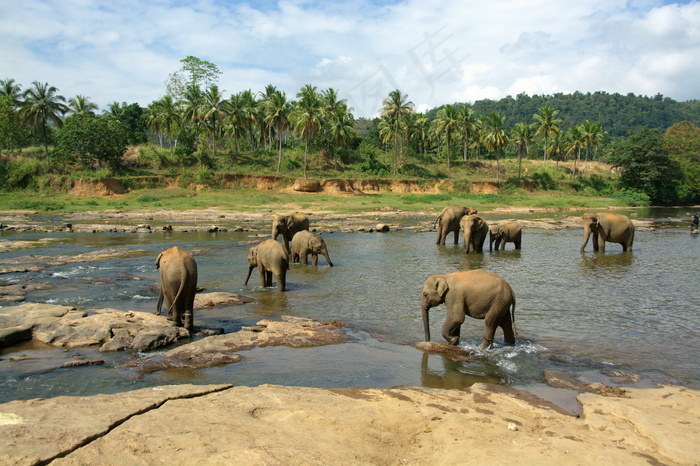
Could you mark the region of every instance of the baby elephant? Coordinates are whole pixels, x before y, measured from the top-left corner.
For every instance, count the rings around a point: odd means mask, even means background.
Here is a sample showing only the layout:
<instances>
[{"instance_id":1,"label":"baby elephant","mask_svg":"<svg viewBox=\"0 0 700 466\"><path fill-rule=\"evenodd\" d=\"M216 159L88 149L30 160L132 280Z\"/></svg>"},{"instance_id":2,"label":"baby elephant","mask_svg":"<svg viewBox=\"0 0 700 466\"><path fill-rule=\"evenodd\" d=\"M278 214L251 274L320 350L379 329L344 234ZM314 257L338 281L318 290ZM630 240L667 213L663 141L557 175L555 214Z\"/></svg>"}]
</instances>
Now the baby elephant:
<instances>
[{"instance_id":1,"label":"baby elephant","mask_svg":"<svg viewBox=\"0 0 700 466\"><path fill-rule=\"evenodd\" d=\"M509 284L496 274L482 270L472 270L463 272L429 276L425 282L422 293L422 314L426 341L430 341L429 309L445 302L447 309L447 315L442 330L442 336L452 345L458 345L461 326L467 316L485 320L486 331L481 344L482 350L490 347L493 342L496 328L501 326L506 344L515 344L514 316L515 306L515 296Z\"/></svg>"},{"instance_id":2,"label":"baby elephant","mask_svg":"<svg viewBox=\"0 0 700 466\"><path fill-rule=\"evenodd\" d=\"M515 249L520 251L521 247L522 235L522 227L516 222L507 222L507 223L490 226L489 238L490 246L490 251L493 251L493 247L495 242L495 250L499 249L504 250L506 241L514 243Z\"/></svg>"},{"instance_id":3,"label":"baby elephant","mask_svg":"<svg viewBox=\"0 0 700 466\"><path fill-rule=\"evenodd\" d=\"M178 247L174 247L160 253L156 261L156 266L159 270L161 288L157 306L156 315L161 315L161 308L164 298L168 309L168 319L172 319L177 327L183 326L184 317L184 327L189 331L193 331L193 305L196 292L198 275L197 265L192 255Z\"/></svg>"},{"instance_id":4,"label":"baby elephant","mask_svg":"<svg viewBox=\"0 0 700 466\"><path fill-rule=\"evenodd\" d=\"M289 268L289 256L283 245L272 239L268 239L256 246L250 248L248 255L248 263L249 267L247 276L245 282L247 284L254 268L258 268L261 286L268 287L272 287L272 276L274 275L277 285L279 291L286 291L286 274Z\"/></svg>"},{"instance_id":5,"label":"baby elephant","mask_svg":"<svg viewBox=\"0 0 700 466\"><path fill-rule=\"evenodd\" d=\"M333 267L325 242L323 238L308 231L303 230L296 233L293 237L291 243L291 262L295 263L301 261L308 266L308 255L311 254L312 258L312 265L316 266L318 262L318 258L319 254L324 254L329 266Z\"/></svg>"}]
</instances>

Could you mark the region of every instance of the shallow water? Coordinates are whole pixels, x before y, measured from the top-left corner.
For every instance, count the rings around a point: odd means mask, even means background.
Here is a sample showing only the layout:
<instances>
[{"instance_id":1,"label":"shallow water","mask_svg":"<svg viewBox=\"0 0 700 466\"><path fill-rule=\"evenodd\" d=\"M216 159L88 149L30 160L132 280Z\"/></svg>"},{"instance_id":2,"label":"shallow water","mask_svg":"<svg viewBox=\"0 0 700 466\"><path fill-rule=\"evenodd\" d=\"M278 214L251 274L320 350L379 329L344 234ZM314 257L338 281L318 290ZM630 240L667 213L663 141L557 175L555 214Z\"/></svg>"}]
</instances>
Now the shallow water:
<instances>
[{"instance_id":1,"label":"shallow water","mask_svg":"<svg viewBox=\"0 0 700 466\"><path fill-rule=\"evenodd\" d=\"M688 234L686 224L669 221L686 213L674 210L634 212L638 218L658 219L660 231L637 231L633 253L622 253L619 245L608 245L608 253L579 252L583 234L580 229L554 231L526 229L523 234L523 249L493 252L465 255L461 246L435 246L435 232L396 231L388 233L324 233L335 267L328 267L322 256L317 267L294 264L288 276L288 293L258 287L256 273L245 287L247 247L261 240L250 233L52 233L1 233L3 238L30 240L54 236L58 240L49 246L3 253L0 258L30 255L71 255L109 247L124 247L139 251L133 257L49 267L40 272L2 275L1 279L18 283L49 283L55 288L29 293L27 301L74 305L82 309L111 308L152 312L156 306L158 275L153 262L159 252L175 244L196 254L201 286L208 291L223 291L249 295L254 303L199 311L195 315L196 325L233 331L264 318L273 319L289 315L344 322L355 339L352 343L316 348L263 348L241 353L243 361L232 365L201 370L172 370L144 375L125 365L135 354L105 354L91 348L64 350L33 343L3 350L0 362L0 401L62 395L91 395L172 383L230 383L240 385L276 384L327 387L387 387L409 384L462 389L478 381L523 386L542 383L544 369L571 371L593 382L602 373L627 371L643 375L649 383L678 383L700 388L700 371L696 353L700 345L700 293L697 286L700 269L700 238ZM516 294L517 345L504 348L501 334L497 332L496 349L472 356L467 363L456 363L435 355L428 356L411 346L424 338L419 304L422 285L427 275L479 268L499 274L510 283ZM468 318L462 327L462 345L476 349L484 332L484 322ZM62 369L53 369L76 354L91 359L104 359L105 365ZM445 313L444 305L430 311L433 340L441 342L440 329ZM93 279L108 279L108 283L96 283ZM540 218L540 213L521 218Z\"/></svg>"}]
</instances>

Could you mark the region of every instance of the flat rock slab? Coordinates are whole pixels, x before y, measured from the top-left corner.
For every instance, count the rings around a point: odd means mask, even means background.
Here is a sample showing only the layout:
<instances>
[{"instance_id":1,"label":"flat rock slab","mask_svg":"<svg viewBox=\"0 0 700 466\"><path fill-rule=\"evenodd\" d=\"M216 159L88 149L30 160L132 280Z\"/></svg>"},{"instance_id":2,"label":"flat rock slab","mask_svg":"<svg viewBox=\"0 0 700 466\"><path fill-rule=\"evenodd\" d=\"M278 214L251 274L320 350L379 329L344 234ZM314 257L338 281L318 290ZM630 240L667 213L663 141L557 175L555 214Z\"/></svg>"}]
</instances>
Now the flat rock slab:
<instances>
[{"instance_id":1,"label":"flat rock slab","mask_svg":"<svg viewBox=\"0 0 700 466\"><path fill-rule=\"evenodd\" d=\"M139 390L120 394L16 401L0 405L0 465L56 464L61 465L111 464L413 464L604 464L695 464L700 456L700 393L679 387L630 390L629 398L611 398L589 393L578 395L584 411L581 418L559 413L525 392L505 387L476 384L466 391L407 387L388 389L331 389L270 386L248 387L180 385Z\"/></svg>"},{"instance_id":2,"label":"flat rock slab","mask_svg":"<svg viewBox=\"0 0 700 466\"><path fill-rule=\"evenodd\" d=\"M305 318L282 316L280 321L260 320L255 327L245 327L236 333L212 336L180 346L164 353L132 362L131 365L136 366L143 372L151 372L171 368L201 368L238 362L241 358L236 352L247 350L257 347L277 346L300 347L310 347L348 342L351 338L340 329L341 324L323 322Z\"/></svg>"}]
</instances>

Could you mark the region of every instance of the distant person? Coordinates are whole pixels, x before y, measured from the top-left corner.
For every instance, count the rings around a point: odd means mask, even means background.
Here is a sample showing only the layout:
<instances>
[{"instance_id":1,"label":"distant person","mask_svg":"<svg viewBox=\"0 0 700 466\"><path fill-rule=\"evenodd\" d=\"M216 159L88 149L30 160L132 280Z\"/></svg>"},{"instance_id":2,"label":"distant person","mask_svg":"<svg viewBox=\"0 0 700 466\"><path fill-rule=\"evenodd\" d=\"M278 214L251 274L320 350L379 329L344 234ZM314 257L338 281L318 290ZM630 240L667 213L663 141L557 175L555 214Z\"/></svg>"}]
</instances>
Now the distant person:
<instances>
[{"instance_id":1,"label":"distant person","mask_svg":"<svg viewBox=\"0 0 700 466\"><path fill-rule=\"evenodd\" d=\"M690 230L691 233L695 232L698 230L698 226L700 221L700 216L699 218L698 213L694 213L691 217Z\"/></svg>"}]
</instances>

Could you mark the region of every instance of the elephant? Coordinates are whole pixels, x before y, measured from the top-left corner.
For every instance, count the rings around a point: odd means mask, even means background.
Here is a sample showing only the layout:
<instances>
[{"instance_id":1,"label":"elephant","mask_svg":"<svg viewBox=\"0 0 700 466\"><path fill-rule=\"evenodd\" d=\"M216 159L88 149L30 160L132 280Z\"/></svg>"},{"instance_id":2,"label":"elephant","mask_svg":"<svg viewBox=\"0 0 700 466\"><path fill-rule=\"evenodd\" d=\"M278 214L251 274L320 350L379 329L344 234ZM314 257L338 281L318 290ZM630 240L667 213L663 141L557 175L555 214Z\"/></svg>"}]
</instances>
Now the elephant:
<instances>
[{"instance_id":1,"label":"elephant","mask_svg":"<svg viewBox=\"0 0 700 466\"><path fill-rule=\"evenodd\" d=\"M161 308L164 298L168 309L168 319L172 319L177 327L183 326L184 318L184 328L191 332L194 328L193 319L194 301L197 288L198 272L196 263L192 255L179 247L175 246L158 254L155 264L160 274L160 283L161 287L157 306L156 315L161 315Z\"/></svg>"},{"instance_id":2,"label":"elephant","mask_svg":"<svg viewBox=\"0 0 700 466\"><path fill-rule=\"evenodd\" d=\"M450 205L445 207L435 220L433 227L433 229L437 223L438 227L438 235L436 244L441 245L445 245L446 239L450 232L454 232L454 244L458 244L458 240L460 228L460 220L466 215L477 214L477 211L471 207L467 207L456 205Z\"/></svg>"},{"instance_id":3,"label":"elephant","mask_svg":"<svg viewBox=\"0 0 700 466\"><path fill-rule=\"evenodd\" d=\"M472 215L465 215L460 221L460 226L464 233L464 241L465 253L469 253L470 249L480 253L483 252L483 245L489 232L489 227L485 220L479 216L474 214Z\"/></svg>"},{"instance_id":4,"label":"elephant","mask_svg":"<svg viewBox=\"0 0 700 466\"><path fill-rule=\"evenodd\" d=\"M613 213L587 213L582 216L584 231L584 240L579 252L583 253L592 232L593 238L592 242L594 252L605 252L605 243L608 242L621 244L624 251L631 251L633 243L635 231L634 225L628 217L624 215Z\"/></svg>"},{"instance_id":5,"label":"elephant","mask_svg":"<svg viewBox=\"0 0 700 466\"><path fill-rule=\"evenodd\" d=\"M506 242L510 242L514 243L516 251L521 249L522 227L516 222L507 222L507 223L496 225L492 225L489 229L490 251L493 251L494 242L496 250L498 250L500 244L500 249L504 251Z\"/></svg>"},{"instance_id":6,"label":"elephant","mask_svg":"<svg viewBox=\"0 0 700 466\"><path fill-rule=\"evenodd\" d=\"M291 262L298 262L303 261L303 263L308 265L308 255L311 254L312 258L312 265L316 266L318 262L318 258L319 254L324 254L329 266L333 267L325 242L321 236L302 230L294 235L291 242Z\"/></svg>"},{"instance_id":7,"label":"elephant","mask_svg":"<svg viewBox=\"0 0 700 466\"><path fill-rule=\"evenodd\" d=\"M445 302L447 310L446 320L442 328L442 335L450 345L458 345L460 336L460 328L466 316L485 320L486 331L481 344L481 349L489 348L492 344L497 326L502 328L506 344L515 344L515 295L508 282L496 274L478 269L466 271L432 275L427 278L423 286L421 307L426 341L430 341L429 309Z\"/></svg>"},{"instance_id":8,"label":"elephant","mask_svg":"<svg viewBox=\"0 0 700 466\"><path fill-rule=\"evenodd\" d=\"M282 234L285 249L289 253L289 242L297 232L304 230L309 230L309 221L305 214L297 212L287 215L276 215L273 220L272 229L272 237L275 241L279 235Z\"/></svg>"},{"instance_id":9,"label":"elephant","mask_svg":"<svg viewBox=\"0 0 700 466\"><path fill-rule=\"evenodd\" d=\"M279 291L286 291L286 274L289 269L289 255L282 245L274 239L268 239L249 249L248 258L248 273L245 282L247 284L254 268L258 268L261 285L262 287L272 287L272 276L274 275L277 285Z\"/></svg>"}]
</instances>

